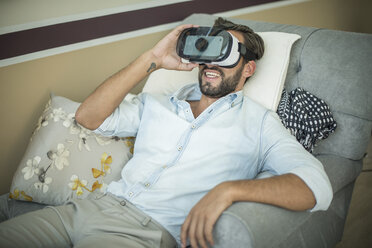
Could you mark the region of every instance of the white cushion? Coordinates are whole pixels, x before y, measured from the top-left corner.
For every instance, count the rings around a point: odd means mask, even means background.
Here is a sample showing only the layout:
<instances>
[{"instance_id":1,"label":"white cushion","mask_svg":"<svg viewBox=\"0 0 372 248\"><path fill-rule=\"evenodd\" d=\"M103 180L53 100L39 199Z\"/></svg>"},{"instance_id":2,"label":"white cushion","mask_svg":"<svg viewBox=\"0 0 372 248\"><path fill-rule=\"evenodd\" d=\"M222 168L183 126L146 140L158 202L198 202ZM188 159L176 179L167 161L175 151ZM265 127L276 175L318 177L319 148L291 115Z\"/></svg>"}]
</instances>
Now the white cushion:
<instances>
[{"instance_id":1,"label":"white cushion","mask_svg":"<svg viewBox=\"0 0 372 248\"><path fill-rule=\"evenodd\" d=\"M256 71L252 77L247 82L243 89L244 94L265 107L274 111L276 111L284 85L286 75L289 63L290 53L293 43L297 40L301 38L299 35L280 32L256 32L263 38L265 45L265 52L262 58L257 61L257 66ZM170 94L187 84L198 82L198 68L195 68L192 72L174 71L162 69L153 72L149 77L142 92L166 94Z\"/></svg>"}]
</instances>

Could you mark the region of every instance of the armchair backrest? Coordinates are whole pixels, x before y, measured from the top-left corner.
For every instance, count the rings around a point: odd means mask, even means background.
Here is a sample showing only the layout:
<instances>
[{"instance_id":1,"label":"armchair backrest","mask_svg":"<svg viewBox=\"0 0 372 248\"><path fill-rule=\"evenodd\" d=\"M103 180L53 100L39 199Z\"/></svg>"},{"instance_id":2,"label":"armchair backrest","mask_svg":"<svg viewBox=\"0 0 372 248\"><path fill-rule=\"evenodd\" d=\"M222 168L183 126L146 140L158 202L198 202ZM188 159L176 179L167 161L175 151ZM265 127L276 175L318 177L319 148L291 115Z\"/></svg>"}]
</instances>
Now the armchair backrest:
<instances>
[{"instance_id":1,"label":"armchair backrest","mask_svg":"<svg viewBox=\"0 0 372 248\"><path fill-rule=\"evenodd\" d=\"M329 105L338 125L336 132L323 141L315 148L314 154L331 154L354 160L362 159L370 140L372 125L372 35L299 26L235 19L230 19L234 22L247 25L257 32L274 31L299 34L302 38L294 44L291 53L291 58L284 87L289 91L298 87L305 89L323 100ZM203 14L193 14L182 22L203 25L212 25L216 17Z\"/></svg>"}]
</instances>

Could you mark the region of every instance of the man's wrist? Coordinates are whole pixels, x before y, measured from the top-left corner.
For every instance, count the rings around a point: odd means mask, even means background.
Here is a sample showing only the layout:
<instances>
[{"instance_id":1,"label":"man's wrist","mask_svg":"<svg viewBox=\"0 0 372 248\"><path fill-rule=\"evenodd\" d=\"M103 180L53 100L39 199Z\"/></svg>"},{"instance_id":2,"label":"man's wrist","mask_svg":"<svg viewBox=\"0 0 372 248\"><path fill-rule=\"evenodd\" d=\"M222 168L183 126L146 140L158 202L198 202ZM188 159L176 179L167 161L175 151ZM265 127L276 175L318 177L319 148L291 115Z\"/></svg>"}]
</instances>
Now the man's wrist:
<instances>
[{"instance_id":1,"label":"man's wrist","mask_svg":"<svg viewBox=\"0 0 372 248\"><path fill-rule=\"evenodd\" d=\"M231 204L237 200L236 195L237 181L227 181L218 185L219 188L220 186L221 194L223 194L225 199Z\"/></svg>"},{"instance_id":2,"label":"man's wrist","mask_svg":"<svg viewBox=\"0 0 372 248\"><path fill-rule=\"evenodd\" d=\"M149 74L158 69L159 69L159 63L157 58L153 55L151 51L148 51L144 53L139 57L138 57L135 63L139 63L139 65L141 65L145 74Z\"/></svg>"},{"instance_id":3,"label":"man's wrist","mask_svg":"<svg viewBox=\"0 0 372 248\"><path fill-rule=\"evenodd\" d=\"M152 50L149 50L143 55L146 56L146 60L148 65L146 68L146 72L149 73L150 73L156 70L161 68L161 59L154 54Z\"/></svg>"}]
</instances>

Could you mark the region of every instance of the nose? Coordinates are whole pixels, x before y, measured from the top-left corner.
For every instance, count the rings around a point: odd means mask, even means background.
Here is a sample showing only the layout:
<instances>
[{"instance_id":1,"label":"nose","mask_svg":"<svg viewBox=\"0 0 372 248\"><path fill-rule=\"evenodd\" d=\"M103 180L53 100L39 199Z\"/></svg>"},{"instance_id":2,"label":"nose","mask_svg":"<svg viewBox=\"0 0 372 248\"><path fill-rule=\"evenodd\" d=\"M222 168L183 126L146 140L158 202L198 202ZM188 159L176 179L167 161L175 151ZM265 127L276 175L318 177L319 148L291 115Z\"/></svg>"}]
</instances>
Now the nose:
<instances>
[{"instance_id":1,"label":"nose","mask_svg":"<svg viewBox=\"0 0 372 248\"><path fill-rule=\"evenodd\" d=\"M205 68L211 69L215 69L219 67L219 66L212 64L206 63L205 63L198 64L204 68L207 67Z\"/></svg>"}]
</instances>

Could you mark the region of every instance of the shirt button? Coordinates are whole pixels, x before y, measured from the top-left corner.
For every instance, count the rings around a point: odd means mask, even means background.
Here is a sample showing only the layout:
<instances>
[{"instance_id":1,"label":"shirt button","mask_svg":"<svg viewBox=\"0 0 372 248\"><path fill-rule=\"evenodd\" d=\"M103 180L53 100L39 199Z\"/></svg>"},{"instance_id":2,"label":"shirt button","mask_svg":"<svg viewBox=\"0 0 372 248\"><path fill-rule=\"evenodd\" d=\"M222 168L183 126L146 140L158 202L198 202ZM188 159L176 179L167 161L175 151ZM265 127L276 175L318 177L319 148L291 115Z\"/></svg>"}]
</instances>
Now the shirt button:
<instances>
[{"instance_id":1,"label":"shirt button","mask_svg":"<svg viewBox=\"0 0 372 248\"><path fill-rule=\"evenodd\" d=\"M167 165L163 165L162 168L165 169L167 168Z\"/></svg>"},{"instance_id":2,"label":"shirt button","mask_svg":"<svg viewBox=\"0 0 372 248\"><path fill-rule=\"evenodd\" d=\"M181 151L182 150L182 146L179 146L178 149L178 151Z\"/></svg>"},{"instance_id":3,"label":"shirt button","mask_svg":"<svg viewBox=\"0 0 372 248\"><path fill-rule=\"evenodd\" d=\"M145 186L146 187L148 188L150 185L150 183L146 183Z\"/></svg>"},{"instance_id":4,"label":"shirt button","mask_svg":"<svg viewBox=\"0 0 372 248\"><path fill-rule=\"evenodd\" d=\"M131 197L133 196L133 192L129 192L128 194L130 198Z\"/></svg>"},{"instance_id":5,"label":"shirt button","mask_svg":"<svg viewBox=\"0 0 372 248\"><path fill-rule=\"evenodd\" d=\"M193 124L191 127L193 129L197 128L195 127L197 126Z\"/></svg>"}]
</instances>

